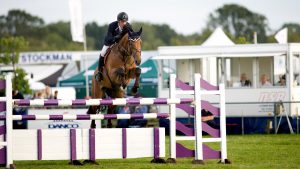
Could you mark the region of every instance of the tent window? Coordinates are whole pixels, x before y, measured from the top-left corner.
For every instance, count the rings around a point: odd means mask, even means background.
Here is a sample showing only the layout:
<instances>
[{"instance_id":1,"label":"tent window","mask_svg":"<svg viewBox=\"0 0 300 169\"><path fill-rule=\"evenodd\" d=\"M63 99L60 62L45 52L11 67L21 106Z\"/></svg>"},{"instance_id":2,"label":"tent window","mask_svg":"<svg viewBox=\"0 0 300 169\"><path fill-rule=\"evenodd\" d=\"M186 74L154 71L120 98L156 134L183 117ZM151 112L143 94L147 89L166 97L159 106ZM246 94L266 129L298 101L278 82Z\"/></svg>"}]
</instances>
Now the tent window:
<instances>
[{"instance_id":1,"label":"tent window","mask_svg":"<svg viewBox=\"0 0 300 169\"><path fill-rule=\"evenodd\" d=\"M274 85L277 86L286 86L286 56L284 55L280 55L282 56L274 56ZM298 62L299 64L299 61Z\"/></svg>"},{"instance_id":2,"label":"tent window","mask_svg":"<svg viewBox=\"0 0 300 169\"><path fill-rule=\"evenodd\" d=\"M258 83L258 87L260 88L264 88L273 86L274 82L273 75L273 57L261 57L259 58L258 59L258 64L259 64L258 68L259 76L257 77Z\"/></svg>"},{"instance_id":3,"label":"tent window","mask_svg":"<svg viewBox=\"0 0 300 169\"><path fill-rule=\"evenodd\" d=\"M176 64L175 60L171 60L167 59L168 60L162 60L162 68L163 70L161 71L162 73L163 84L162 85L163 88L169 88L169 80L170 74L174 74L176 71Z\"/></svg>"},{"instance_id":4,"label":"tent window","mask_svg":"<svg viewBox=\"0 0 300 169\"><path fill-rule=\"evenodd\" d=\"M224 68L219 68L219 76L221 72L221 70L224 70L225 75L226 87L231 88L237 88L252 87L253 77L253 62L254 58L226 58L224 61ZM220 66L223 65L219 63L218 65ZM220 80L223 77L219 77Z\"/></svg>"},{"instance_id":5,"label":"tent window","mask_svg":"<svg viewBox=\"0 0 300 169\"><path fill-rule=\"evenodd\" d=\"M300 69L300 54L296 54L298 55L293 55L293 63L292 61L293 67L293 79L294 77L293 81L293 85L296 86L300 86L300 73L299 75Z\"/></svg>"}]
</instances>

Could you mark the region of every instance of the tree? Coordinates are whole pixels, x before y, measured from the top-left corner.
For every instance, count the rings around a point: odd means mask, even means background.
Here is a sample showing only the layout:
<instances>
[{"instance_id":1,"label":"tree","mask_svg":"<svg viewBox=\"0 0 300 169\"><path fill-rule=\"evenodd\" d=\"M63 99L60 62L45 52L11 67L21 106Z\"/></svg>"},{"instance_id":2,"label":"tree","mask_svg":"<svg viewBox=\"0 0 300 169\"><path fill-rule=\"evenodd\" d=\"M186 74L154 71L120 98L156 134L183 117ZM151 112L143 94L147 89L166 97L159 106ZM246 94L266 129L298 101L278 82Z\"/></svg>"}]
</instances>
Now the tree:
<instances>
[{"instance_id":1,"label":"tree","mask_svg":"<svg viewBox=\"0 0 300 169\"><path fill-rule=\"evenodd\" d=\"M279 30L286 27L288 28L288 42L300 42L300 24L294 23L285 23L287 24L283 24L283 25Z\"/></svg>"},{"instance_id":2,"label":"tree","mask_svg":"<svg viewBox=\"0 0 300 169\"><path fill-rule=\"evenodd\" d=\"M86 30L87 40L91 39L88 41L89 47L90 45L92 49L101 50L103 45L104 45L104 39L107 33L108 25L99 26L96 22L91 22L93 23L88 23L86 26Z\"/></svg>"},{"instance_id":3,"label":"tree","mask_svg":"<svg viewBox=\"0 0 300 169\"><path fill-rule=\"evenodd\" d=\"M222 7L217 9L214 13L209 14L208 28L212 30L216 29L216 28L222 26L225 31L230 33L235 38L241 37L245 37L247 41L253 41L253 33L257 31L258 38L258 42L266 42L267 38L266 33L269 28L267 18L261 14L255 13L242 6L241 6L234 4L227 4Z\"/></svg>"},{"instance_id":4,"label":"tree","mask_svg":"<svg viewBox=\"0 0 300 169\"><path fill-rule=\"evenodd\" d=\"M20 51L26 47L27 43L23 37L9 37L5 38L1 38L0 41L0 64L9 65L13 67L14 78L13 76L13 89L16 90L20 91L23 93L30 93L29 85L28 84L28 80L24 79L26 74L23 69L17 68L16 67L17 62L18 64L19 59Z\"/></svg>"},{"instance_id":5,"label":"tree","mask_svg":"<svg viewBox=\"0 0 300 169\"><path fill-rule=\"evenodd\" d=\"M35 32L41 30L40 28L44 26L44 20L36 16L33 16L26 12L21 10L10 10L7 15L7 16L2 15L1 17L0 15L0 35L5 36L3 35L10 36L14 36L35 35L39 32Z\"/></svg>"}]
</instances>

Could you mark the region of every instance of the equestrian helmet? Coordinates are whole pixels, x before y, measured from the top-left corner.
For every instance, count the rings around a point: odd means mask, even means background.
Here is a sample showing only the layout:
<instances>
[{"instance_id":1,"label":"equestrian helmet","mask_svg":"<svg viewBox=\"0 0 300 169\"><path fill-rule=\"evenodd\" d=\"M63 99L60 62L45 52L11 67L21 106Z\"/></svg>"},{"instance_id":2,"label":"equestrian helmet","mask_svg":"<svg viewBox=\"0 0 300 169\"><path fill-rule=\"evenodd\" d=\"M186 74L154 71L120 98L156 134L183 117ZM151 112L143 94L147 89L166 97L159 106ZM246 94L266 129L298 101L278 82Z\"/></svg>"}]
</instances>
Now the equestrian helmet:
<instances>
[{"instance_id":1,"label":"equestrian helmet","mask_svg":"<svg viewBox=\"0 0 300 169\"><path fill-rule=\"evenodd\" d=\"M120 12L117 17L117 20L119 21L123 20L121 21L128 21L128 17L127 13L123 12Z\"/></svg>"}]
</instances>

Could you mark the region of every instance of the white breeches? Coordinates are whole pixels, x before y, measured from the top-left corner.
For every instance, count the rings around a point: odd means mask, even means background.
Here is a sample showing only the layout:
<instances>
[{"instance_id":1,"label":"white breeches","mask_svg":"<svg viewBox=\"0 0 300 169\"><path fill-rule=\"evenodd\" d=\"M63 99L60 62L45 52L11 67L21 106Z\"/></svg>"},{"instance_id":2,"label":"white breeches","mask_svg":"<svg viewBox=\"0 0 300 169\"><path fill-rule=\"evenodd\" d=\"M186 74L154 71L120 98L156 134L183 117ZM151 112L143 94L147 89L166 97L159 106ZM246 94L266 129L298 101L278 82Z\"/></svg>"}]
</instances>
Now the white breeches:
<instances>
[{"instance_id":1,"label":"white breeches","mask_svg":"<svg viewBox=\"0 0 300 169\"><path fill-rule=\"evenodd\" d=\"M109 48L109 46L103 45L103 47L100 54L102 58L103 57L104 57L108 48Z\"/></svg>"}]
</instances>

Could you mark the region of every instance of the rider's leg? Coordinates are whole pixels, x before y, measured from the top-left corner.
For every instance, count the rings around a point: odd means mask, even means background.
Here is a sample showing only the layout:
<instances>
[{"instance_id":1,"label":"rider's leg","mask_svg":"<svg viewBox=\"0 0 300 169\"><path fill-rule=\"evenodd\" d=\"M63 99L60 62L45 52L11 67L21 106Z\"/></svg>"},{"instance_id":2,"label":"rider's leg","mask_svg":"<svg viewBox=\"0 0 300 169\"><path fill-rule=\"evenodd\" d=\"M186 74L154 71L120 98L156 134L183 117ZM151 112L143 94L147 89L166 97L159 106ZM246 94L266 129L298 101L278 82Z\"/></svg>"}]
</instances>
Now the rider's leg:
<instances>
[{"instance_id":1,"label":"rider's leg","mask_svg":"<svg viewBox=\"0 0 300 169\"><path fill-rule=\"evenodd\" d=\"M98 73L96 75L96 79L97 81L101 81L103 78L102 72L104 65L104 57L108 48L110 47L105 45L104 45L100 53L98 67Z\"/></svg>"}]
</instances>

